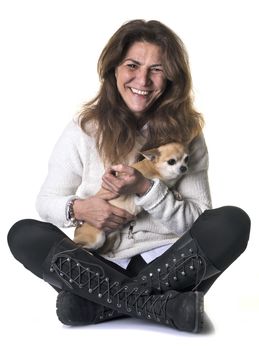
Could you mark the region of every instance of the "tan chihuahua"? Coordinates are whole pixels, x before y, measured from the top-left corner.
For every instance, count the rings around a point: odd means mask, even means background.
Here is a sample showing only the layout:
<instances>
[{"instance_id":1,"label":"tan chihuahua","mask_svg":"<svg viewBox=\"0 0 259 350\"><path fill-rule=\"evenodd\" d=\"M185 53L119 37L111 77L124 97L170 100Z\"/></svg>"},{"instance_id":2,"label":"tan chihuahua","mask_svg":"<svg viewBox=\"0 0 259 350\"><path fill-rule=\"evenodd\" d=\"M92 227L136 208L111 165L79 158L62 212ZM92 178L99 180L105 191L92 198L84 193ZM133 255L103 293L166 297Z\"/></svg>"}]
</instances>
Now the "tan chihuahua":
<instances>
[{"instance_id":1,"label":"tan chihuahua","mask_svg":"<svg viewBox=\"0 0 259 350\"><path fill-rule=\"evenodd\" d=\"M155 179L157 178L163 181L170 188L174 185L181 176L187 172L188 168L188 161L189 159L187 147L182 144L174 142L143 152L144 159L132 165L131 166L138 170L148 179ZM81 226L76 228L74 237L74 241L86 248L96 250L102 247L101 252L107 252L112 247L116 237L117 231L112 232L107 235L102 231L86 223ZM136 205L134 199L134 195L122 195L117 198L109 201L113 205L126 210L133 215L137 215L142 209L141 207ZM174 195L177 200L182 200L181 196L177 191L173 190ZM97 193L101 193L102 189Z\"/></svg>"}]
</instances>

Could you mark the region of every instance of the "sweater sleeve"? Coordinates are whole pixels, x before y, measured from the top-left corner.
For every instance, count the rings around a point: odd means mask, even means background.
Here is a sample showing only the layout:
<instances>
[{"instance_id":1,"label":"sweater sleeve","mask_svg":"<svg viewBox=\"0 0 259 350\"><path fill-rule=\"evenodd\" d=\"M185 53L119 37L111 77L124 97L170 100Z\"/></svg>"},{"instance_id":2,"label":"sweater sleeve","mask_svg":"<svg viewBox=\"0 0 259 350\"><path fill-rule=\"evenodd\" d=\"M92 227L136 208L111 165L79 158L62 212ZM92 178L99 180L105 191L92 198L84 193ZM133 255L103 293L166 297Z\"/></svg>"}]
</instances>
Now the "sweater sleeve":
<instances>
[{"instance_id":1,"label":"sweater sleeve","mask_svg":"<svg viewBox=\"0 0 259 350\"><path fill-rule=\"evenodd\" d=\"M190 151L190 157L189 170L187 174L183 176L176 186L177 191L182 195L183 199L180 201L175 198L174 195L162 181L156 180L151 190L144 197L135 197L136 204L141 206L151 215L154 220L157 220L169 230L180 236L190 228L193 223L204 210L211 208L211 199L208 178L208 154L206 144L203 135L202 135L192 143Z\"/></svg>"},{"instance_id":2,"label":"sweater sleeve","mask_svg":"<svg viewBox=\"0 0 259 350\"><path fill-rule=\"evenodd\" d=\"M76 192L82 180L82 165L79 148L80 143L81 131L75 122L71 122L65 129L55 146L49 160L47 176L36 199L36 208L41 218L58 226L63 227L67 227L68 223L66 219L66 205L69 199L76 197Z\"/></svg>"}]
</instances>

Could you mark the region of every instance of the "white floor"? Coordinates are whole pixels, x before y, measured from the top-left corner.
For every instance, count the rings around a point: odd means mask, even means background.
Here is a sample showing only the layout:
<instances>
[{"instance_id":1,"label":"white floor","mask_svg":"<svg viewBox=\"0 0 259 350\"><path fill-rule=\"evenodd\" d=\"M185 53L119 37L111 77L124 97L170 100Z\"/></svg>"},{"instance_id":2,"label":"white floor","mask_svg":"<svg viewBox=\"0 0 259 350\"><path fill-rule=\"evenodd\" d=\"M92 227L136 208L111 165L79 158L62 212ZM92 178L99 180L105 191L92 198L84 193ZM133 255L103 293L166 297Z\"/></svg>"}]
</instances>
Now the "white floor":
<instances>
[{"instance_id":1,"label":"white floor","mask_svg":"<svg viewBox=\"0 0 259 350\"><path fill-rule=\"evenodd\" d=\"M255 123L258 119L258 64L259 58L258 43L258 4L255 0L237 1L175 0L160 2L154 0L144 1L133 0L121 8L117 0L103 1L52 1L10 0L0 2L0 26L4 34L1 43L1 101L0 105L1 127L0 147L1 157L1 194L0 207L1 221L0 244L0 345L3 350L35 350L133 349L208 350L235 349L250 350L259 349L259 267L258 172L256 168L258 156L258 128ZM150 322L128 319L92 326L76 328L65 327L58 320L55 313L55 292L47 284L36 278L13 259L7 247L6 236L9 228L16 220L27 217L38 218L33 209L36 196L47 172L47 162L54 145L63 128L84 101L93 97L98 88L96 69L97 58L108 38L123 22L134 18L157 19L172 27L184 41L189 52L194 81L196 106L205 115L206 127L205 132L210 154L210 179L214 207L231 204L244 208L252 218L251 238L247 251L220 278L206 296L205 303L206 314L211 322L206 322L206 331L198 335L183 333ZM117 15L107 16L112 11Z\"/></svg>"},{"instance_id":2,"label":"white floor","mask_svg":"<svg viewBox=\"0 0 259 350\"><path fill-rule=\"evenodd\" d=\"M128 349L137 348L158 349L168 346L172 349L220 349L220 347L235 349L248 347L249 341L249 350L258 349L259 344L257 336L259 321L259 286L258 269L254 263L256 255L255 249L252 244L243 256L230 267L214 285L205 298L205 308L206 312L204 331L200 334L190 334L177 331L170 328L146 321L131 319L116 320L98 325L74 328L63 326L58 320L55 313L56 292L44 282L34 276L14 260L3 241L4 246L1 244L2 270L1 293L1 342L5 343L4 349L40 350L45 349L73 349L94 347L98 349Z\"/></svg>"}]
</instances>

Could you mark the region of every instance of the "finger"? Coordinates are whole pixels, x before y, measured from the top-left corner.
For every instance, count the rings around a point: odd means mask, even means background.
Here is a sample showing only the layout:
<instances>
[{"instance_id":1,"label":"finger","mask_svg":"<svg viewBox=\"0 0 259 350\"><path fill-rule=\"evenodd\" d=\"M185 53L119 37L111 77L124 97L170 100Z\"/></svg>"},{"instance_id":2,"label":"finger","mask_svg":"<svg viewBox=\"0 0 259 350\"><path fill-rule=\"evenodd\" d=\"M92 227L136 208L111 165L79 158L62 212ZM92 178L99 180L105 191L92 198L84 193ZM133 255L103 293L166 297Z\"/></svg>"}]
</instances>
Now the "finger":
<instances>
[{"instance_id":1,"label":"finger","mask_svg":"<svg viewBox=\"0 0 259 350\"><path fill-rule=\"evenodd\" d=\"M103 227L103 231L106 233L109 233L116 230L122 229L123 225L120 225L113 222L108 222L110 223L105 223L107 224Z\"/></svg>"},{"instance_id":2,"label":"finger","mask_svg":"<svg viewBox=\"0 0 259 350\"><path fill-rule=\"evenodd\" d=\"M121 179L115 176L110 173L105 173L107 174L104 174L102 178L104 180L105 178L106 182L108 182L112 184L119 184L121 181Z\"/></svg>"},{"instance_id":3,"label":"finger","mask_svg":"<svg viewBox=\"0 0 259 350\"><path fill-rule=\"evenodd\" d=\"M127 220L125 221L129 221L134 219L136 217L130 213L129 212L125 210L112 205L110 206L112 206L112 210L113 214L121 218L123 218Z\"/></svg>"},{"instance_id":4,"label":"finger","mask_svg":"<svg viewBox=\"0 0 259 350\"><path fill-rule=\"evenodd\" d=\"M105 181L103 181L101 186L103 186L101 187L108 191L114 193L114 195L118 196L119 194L115 189L113 185L112 187L109 183L108 185Z\"/></svg>"},{"instance_id":5,"label":"finger","mask_svg":"<svg viewBox=\"0 0 259 350\"><path fill-rule=\"evenodd\" d=\"M105 170L104 175L105 175L109 174L115 177L116 177L116 171L111 168L113 167L109 167Z\"/></svg>"},{"instance_id":6,"label":"finger","mask_svg":"<svg viewBox=\"0 0 259 350\"><path fill-rule=\"evenodd\" d=\"M117 164L119 165L114 165L110 167L110 170L113 171L120 173L125 173L129 175L132 175L134 172L134 168L123 164Z\"/></svg>"},{"instance_id":7,"label":"finger","mask_svg":"<svg viewBox=\"0 0 259 350\"><path fill-rule=\"evenodd\" d=\"M111 223L113 223L119 225L125 225L128 221L129 220L125 217L122 217L115 214L113 214L110 219Z\"/></svg>"},{"instance_id":8,"label":"finger","mask_svg":"<svg viewBox=\"0 0 259 350\"><path fill-rule=\"evenodd\" d=\"M120 195L119 194L112 192L104 188L101 188L96 195L97 196L102 199L108 201L116 198Z\"/></svg>"},{"instance_id":9,"label":"finger","mask_svg":"<svg viewBox=\"0 0 259 350\"><path fill-rule=\"evenodd\" d=\"M121 186L121 181L115 178L111 175L107 174L108 175L104 175L102 179L103 180L102 187L105 188L105 189L117 194L119 193L119 189Z\"/></svg>"}]
</instances>

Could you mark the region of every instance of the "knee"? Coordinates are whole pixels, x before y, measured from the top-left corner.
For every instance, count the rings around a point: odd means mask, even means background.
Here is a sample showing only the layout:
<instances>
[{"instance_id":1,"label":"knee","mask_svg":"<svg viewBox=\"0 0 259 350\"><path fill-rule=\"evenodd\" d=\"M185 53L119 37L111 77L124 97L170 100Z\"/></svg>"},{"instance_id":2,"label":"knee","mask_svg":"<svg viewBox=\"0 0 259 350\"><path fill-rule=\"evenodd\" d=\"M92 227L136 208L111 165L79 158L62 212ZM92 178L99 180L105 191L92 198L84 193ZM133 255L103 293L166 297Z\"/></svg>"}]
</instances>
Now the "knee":
<instances>
[{"instance_id":1,"label":"knee","mask_svg":"<svg viewBox=\"0 0 259 350\"><path fill-rule=\"evenodd\" d=\"M203 251L206 252L209 258L218 269L222 271L241 255L246 248L249 239L250 229L250 218L242 209L232 206L227 206L211 210L205 211L196 222L191 230L192 235L196 240Z\"/></svg>"},{"instance_id":2,"label":"knee","mask_svg":"<svg viewBox=\"0 0 259 350\"><path fill-rule=\"evenodd\" d=\"M20 260L20 256L22 251L26 249L26 245L27 237L35 221L36 220L28 219L24 219L15 223L10 229L7 236L7 240L10 250L14 256L17 260Z\"/></svg>"},{"instance_id":3,"label":"knee","mask_svg":"<svg viewBox=\"0 0 259 350\"><path fill-rule=\"evenodd\" d=\"M221 208L217 209L220 213L220 221L222 230L225 237L225 241L229 241L229 246L235 247L240 255L246 248L248 243L250 234L250 230L251 222L249 217L245 211L240 208L233 206L226 206Z\"/></svg>"}]
</instances>

